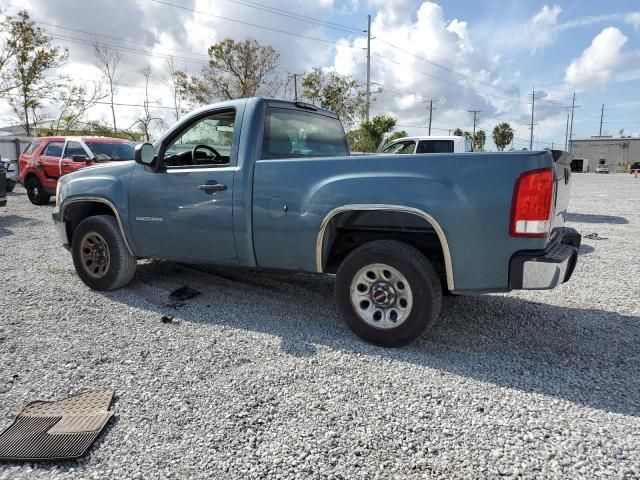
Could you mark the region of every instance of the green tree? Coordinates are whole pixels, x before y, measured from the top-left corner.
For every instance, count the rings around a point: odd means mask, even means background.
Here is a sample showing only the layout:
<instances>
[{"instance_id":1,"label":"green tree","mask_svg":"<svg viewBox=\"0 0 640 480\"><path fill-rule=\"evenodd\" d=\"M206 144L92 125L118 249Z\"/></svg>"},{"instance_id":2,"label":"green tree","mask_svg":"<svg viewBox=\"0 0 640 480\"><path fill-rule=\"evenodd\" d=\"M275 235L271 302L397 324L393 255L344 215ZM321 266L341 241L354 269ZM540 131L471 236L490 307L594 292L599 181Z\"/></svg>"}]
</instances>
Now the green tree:
<instances>
[{"instance_id":1,"label":"green tree","mask_svg":"<svg viewBox=\"0 0 640 480\"><path fill-rule=\"evenodd\" d=\"M11 55L3 67L2 76L11 96L9 103L28 136L32 135L37 119L37 112L42 106L43 99L59 88L61 83L59 78L47 76L48 72L63 65L67 61L68 51L52 46L50 37L30 19L28 12L24 10L18 13L16 17L7 16L0 26L0 33L5 39L4 47Z\"/></svg>"},{"instance_id":2,"label":"green tree","mask_svg":"<svg viewBox=\"0 0 640 480\"><path fill-rule=\"evenodd\" d=\"M499 151L503 151L512 141L514 136L514 132L509 123L503 122L495 126L493 130L492 135L494 142Z\"/></svg>"},{"instance_id":3,"label":"green tree","mask_svg":"<svg viewBox=\"0 0 640 480\"><path fill-rule=\"evenodd\" d=\"M69 135L79 130L79 124L86 116L87 112L106 96L101 83L93 82L90 87L87 83L77 84L78 85L71 84L65 85L58 90L57 97L57 102L59 113L51 135Z\"/></svg>"},{"instance_id":4,"label":"green tree","mask_svg":"<svg viewBox=\"0 0 640 480\"><path fill-rule=\"evenodd\" d=\"M386 138L385 143L385 144L389 144L396 140L400 138L403 138L408 136L407 132L403 130L400 130L393 133L388 137Z\"/></svg>"},{"instance_id":5,"label":"green tree","mask_svg":"<svg viewBox=\"0 0 640 480\"><path fill-rule=\"evenodd\" d=\"M481 129L476 132L474 140L474 151L478 151L480 152L484 151L484 149L486 141L486 135L485 131Z\"/></svg>"},{"instance_id":6,"label":"green tree","mask_svg":"<svg viewBox=\"0 0 640 480\"><path fill-rule=\"evenodd\" d=\"M384 136L394 128L396 124L396 120L394 117L383 115L374 116L369 122L363 122L358 129L353 130L347 133L347 138L351 150L361 152L375 152L384 139Z\"/></svg>"},{"instance_id":7,"label":"green tree","mask_svg":"<svg viewBox=\"0 0 640 480\"><path fill-rule=\"evenodd\" d=\"M462 129L458 128L457 128L453 131L453 135L456 136L464 136L464 133Z\"/></svg>"},{"instance_id":8,"label":"green tree","mask_svg":"<svg viewBox=\"0 0 640 480\"><path fill-rule=\"evenodd\" d=\"M200 75L188 75L181 71L178 75L178 83L184 99L192 105L201 105L211 103L217 100L226 100L259 96L269 96L274 97L282 85L282 80L278 73L279 60L280 54L270 45L263 46L254 39L247 39L241 42L237 42L232 39L228 38L211 46L208 50L209 60L208 65L204 67Z\"/></svg>"},{"instance_id":9,"label":"green tree","mask_svg":"<svg viewBox=\"0 0 640 480\"><path fill-rule=\"evenodd\" d=\"M358 82L349 76L344 76L332 71L326 71L320 68L314 68L312 72L304 76L302 80L302 99L337 113L345 125L349 127L364 115L366 102L365 97L365 92L358 88Z\"/></svg>"}]
</instances>

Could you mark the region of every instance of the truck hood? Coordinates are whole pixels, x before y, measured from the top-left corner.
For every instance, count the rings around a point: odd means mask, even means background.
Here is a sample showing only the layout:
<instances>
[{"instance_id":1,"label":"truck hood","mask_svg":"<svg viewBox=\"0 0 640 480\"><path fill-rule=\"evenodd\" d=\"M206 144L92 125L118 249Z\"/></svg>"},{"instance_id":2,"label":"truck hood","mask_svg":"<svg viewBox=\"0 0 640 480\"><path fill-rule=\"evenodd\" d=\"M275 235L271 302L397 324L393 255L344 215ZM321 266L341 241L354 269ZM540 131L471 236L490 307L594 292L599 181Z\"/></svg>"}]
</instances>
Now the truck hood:
<instances>
[{"instance_id":1,"label":"truck hood","mask_svg":"<svg viewBox=\"0 0 640 480\"><path fill-rule=\"evenodd\" d=\"M63 176L61 180L68 179L66 181L97 176L104 176L104 175L118 177L131 172L135 165L135 161L131 160L129 161L119 161L107 162L82 168L76 171Z\"/></svg>"}]
</instances>

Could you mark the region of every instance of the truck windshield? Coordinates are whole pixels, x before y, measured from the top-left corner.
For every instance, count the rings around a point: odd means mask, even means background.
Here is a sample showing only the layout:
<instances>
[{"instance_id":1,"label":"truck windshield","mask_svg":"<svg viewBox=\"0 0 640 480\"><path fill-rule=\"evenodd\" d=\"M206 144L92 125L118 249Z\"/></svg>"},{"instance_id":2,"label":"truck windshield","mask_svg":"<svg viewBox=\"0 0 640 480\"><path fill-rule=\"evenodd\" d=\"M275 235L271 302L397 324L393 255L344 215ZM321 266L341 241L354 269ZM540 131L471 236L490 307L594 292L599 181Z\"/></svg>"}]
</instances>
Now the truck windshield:
<instances>
[{"instance_id":1,"label":"truck windshield","mask_svg":"<svg viewBox=\"0 0 640 480\"><path fill-rule=\"evenodd\" d=\"M87 143L87 145L92 152L97 161L105 161L134 160L134 144L126 142L111 143L102 142L98 143Z\"/></svg>"},{"instance_id":2,"label":"truck windshield","mask_svg":"<svg viewBox=\"0 0 640 480\"><path fill-rule=\"evenodd\" d=\"M336 156L348 156L349 152L342 124L337 118L305 111L279 108L271 108L267 110L262 159L271 159Z\"/></svg>"}]
</instances>

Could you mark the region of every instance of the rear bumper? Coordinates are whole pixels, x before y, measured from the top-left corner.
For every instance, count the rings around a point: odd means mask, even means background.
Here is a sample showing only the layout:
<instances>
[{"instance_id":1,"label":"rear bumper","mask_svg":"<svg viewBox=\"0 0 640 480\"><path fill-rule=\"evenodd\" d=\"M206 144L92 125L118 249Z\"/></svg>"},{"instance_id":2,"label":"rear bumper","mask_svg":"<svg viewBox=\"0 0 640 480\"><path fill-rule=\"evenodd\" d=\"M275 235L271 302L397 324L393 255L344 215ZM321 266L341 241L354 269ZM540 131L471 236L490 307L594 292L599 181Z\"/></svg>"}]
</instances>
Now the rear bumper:
<instances>
[{"instance_id":1,"label":"rear bumper","mask_svg":"<svg viewBox=\"0 0 640 480\"><path fill-rule=\"evenodd\" d=\"M542 251L525 251L514 254L510 261L509 276L509 289L539 290L552 289L569 280L577 263L578 251L581 241L581 236L575 229L565 227L557 236L553 244Z\"/></svg>"}]
</instances>

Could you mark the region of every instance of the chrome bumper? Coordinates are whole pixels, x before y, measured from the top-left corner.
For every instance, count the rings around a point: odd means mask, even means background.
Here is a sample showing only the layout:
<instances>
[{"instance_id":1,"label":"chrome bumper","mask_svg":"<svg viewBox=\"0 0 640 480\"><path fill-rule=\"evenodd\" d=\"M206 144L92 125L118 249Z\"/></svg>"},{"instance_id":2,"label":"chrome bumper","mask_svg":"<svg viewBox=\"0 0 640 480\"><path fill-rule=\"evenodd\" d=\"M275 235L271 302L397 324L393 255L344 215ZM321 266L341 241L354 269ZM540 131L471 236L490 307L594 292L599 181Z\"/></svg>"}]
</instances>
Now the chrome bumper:
<instances>
[{"instance_id":1,"label":"chrome bumper","mask_svg":"<svg viewBox=\"0 0 640 480\"><path fill-rule=\"evenodd\" d=\"M509 282L510 289L522 289L533 290L552 289L569 280L577 263L578 251L581 241L581 236L576 230L569 228L564 228L552 246L542 252L520 252L515 254L510 261Z\"/></svg>"},{"instance_id":2,"label":"chrome bumper","mask_svg":"<svg viewBox=\"0 0 640 480\"><path fill-rule=\"evenodd\" d=\"M66 224L62 220L60 216L60 211L58 203L54 208L52 215L53 220L55 228L60 239L62 243L65 248L69 248L69 242L66 229Z\"/></svg>"}]
</instances>

